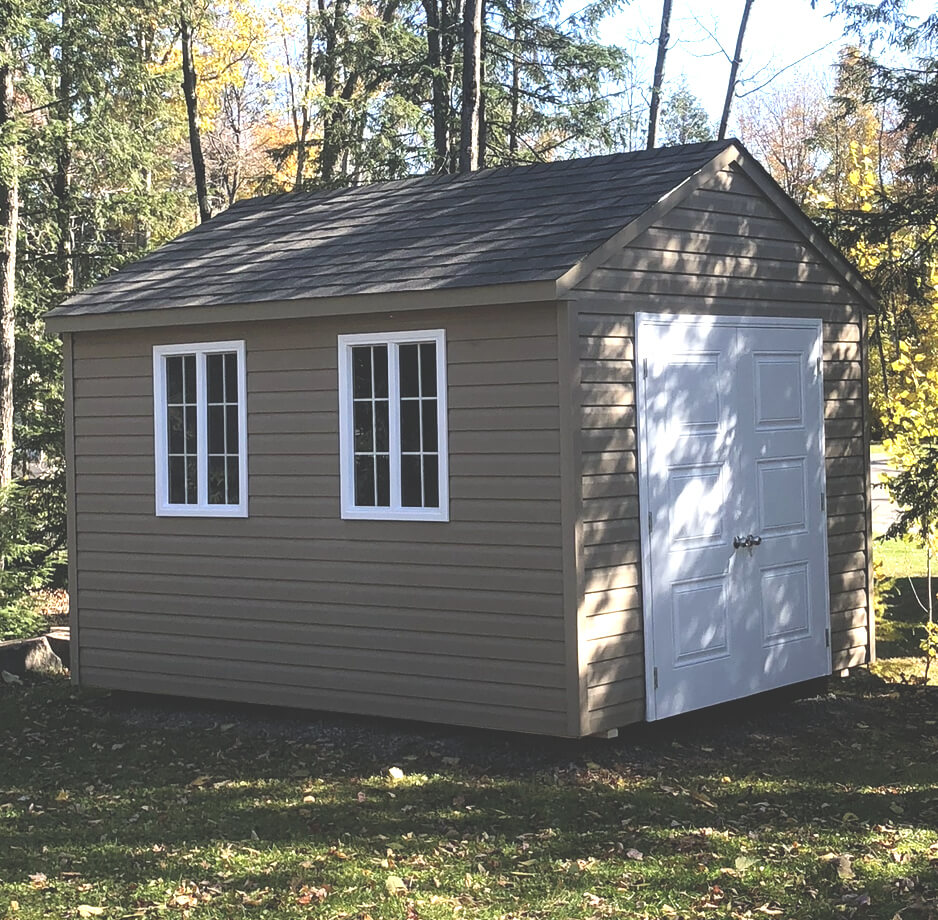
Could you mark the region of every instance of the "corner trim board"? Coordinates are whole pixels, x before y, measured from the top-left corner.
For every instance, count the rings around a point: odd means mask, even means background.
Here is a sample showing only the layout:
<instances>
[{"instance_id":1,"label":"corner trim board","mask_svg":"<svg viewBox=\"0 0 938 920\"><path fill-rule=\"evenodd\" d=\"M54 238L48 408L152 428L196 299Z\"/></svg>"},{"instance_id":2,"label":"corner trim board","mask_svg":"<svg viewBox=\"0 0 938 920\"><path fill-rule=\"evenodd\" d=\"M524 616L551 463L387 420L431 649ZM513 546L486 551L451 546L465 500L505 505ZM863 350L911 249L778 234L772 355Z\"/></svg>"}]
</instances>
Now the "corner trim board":
<instances>
[{"instance_id":1,"label":"corner trim board","mask_svg":"<svg viewBox=\"0 0 938 920\"><path fill-rule=\"evenodd\" d=\"M564 637L566 648L567 730L570 737L581 737L590 732L588 705L588 666L584 641L583 590L584 580L583 563L582 466L582 443L579 420L580 408L580 363L578 351L578 308L575 302L560 301L557 306L557 337L560 404L560 451Z\"/></svg>"},{"instance_id":2,"label":"corner trim board","mask_svg":"<svg viewBox=\"0 0 938 920\"><path fill-rule=\"evenodd\" d=\"M80 684L80 659L81 653L79 615L79 598L77 556L77 523L74 416L74 370L73 337L72 333L64 333L62 337L63 349L63 368L65 408L65 428L64 432L67 498L66 521L69 610L69 666L71 682L76 685Z\"/></svg>"}]
</instances>

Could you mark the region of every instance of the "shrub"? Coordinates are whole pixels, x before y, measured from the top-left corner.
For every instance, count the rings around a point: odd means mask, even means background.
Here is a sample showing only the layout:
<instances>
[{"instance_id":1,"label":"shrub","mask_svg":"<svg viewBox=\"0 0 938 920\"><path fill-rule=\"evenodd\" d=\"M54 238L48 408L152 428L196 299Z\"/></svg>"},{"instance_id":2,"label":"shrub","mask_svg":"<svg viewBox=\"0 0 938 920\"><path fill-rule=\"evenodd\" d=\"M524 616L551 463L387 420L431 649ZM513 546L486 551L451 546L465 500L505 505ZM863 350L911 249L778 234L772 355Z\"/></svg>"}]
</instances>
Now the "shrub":
<instances>
[{"instance_id":1,"label":"shrub","mask_svg":"<svg viewBox=\"0 0 938 920\"><path fill-rule=\"evenodd\" d=\"M64 560L64 538L47 527L50 517L48 481L40 479L12 483L0 490L0 639L25 637L41 633L44 629L44 619L36 610L37 602L32 593L50 584L53 572Z\"/></svg>"}]
</instances>

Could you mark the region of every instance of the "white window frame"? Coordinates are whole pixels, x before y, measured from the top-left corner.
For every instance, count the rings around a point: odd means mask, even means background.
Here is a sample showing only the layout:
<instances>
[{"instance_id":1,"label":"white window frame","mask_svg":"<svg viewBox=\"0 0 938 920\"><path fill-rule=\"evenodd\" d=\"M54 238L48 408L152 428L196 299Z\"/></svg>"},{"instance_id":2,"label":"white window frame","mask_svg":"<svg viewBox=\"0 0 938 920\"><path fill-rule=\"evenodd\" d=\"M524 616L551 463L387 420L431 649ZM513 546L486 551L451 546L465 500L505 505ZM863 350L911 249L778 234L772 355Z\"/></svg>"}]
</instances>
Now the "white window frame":
<instances>
[{"instance_id":1,"label":"white window frame","mask_svg":"<svg viewBox=\"0 0 938 920\"><path fill-rule=\"evenodd\" d=\"M247 401L245 341L232 341L191 343L153 346L154 417L156 496L156 516L244 518L248 516L247 433ZM238 414L239 504L208 504L208 430L206 358L209 354L236 352L238 365ZM194 354L196 358L197 478L197 493L199 500L196 504L174 504L169 502L167 419L166 390L166 357Z\"/></svg>"},{"instance_id":2,"label":"white window frame","mask_svg":"<svg viewBox=\"0 0 938 920\"><path fill-rule=\"evenodd\" d=\"M342 519L431 521L449 522L449 492L446 351L445 330L438 329L398 332L338 335L338 370L341 512ZM416 508L401 505L401 468L399 345L434 343L436 348L439 508ZM391 502L389 506L357 506L354 502L354 458L353 387L351 354L353 346L388 346L389 402L389 455Z\"/></svg>"}]
</instances>

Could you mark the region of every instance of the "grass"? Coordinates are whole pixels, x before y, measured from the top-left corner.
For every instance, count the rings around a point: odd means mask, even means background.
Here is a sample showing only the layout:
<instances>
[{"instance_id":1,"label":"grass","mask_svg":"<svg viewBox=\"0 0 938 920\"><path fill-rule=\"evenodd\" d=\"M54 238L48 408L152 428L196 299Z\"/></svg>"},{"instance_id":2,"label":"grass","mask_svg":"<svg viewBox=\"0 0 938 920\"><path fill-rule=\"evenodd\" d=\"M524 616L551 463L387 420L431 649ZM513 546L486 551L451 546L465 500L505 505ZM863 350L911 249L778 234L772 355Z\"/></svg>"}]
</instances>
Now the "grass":
<instances>
[{"instance_id":1,"label":"grass","mask_svg":"<svg viewBox=\"0 0 938 920\"><path fill-rule=\"evenodd\" d=\"M880 576L893 582L885 588L885 612L877 621L877 653L879 660L871 667L877 675L891 681L900 681L923 677L924 663L919 644L924 635L923 626L927 618L919 603L927 604L926 558L924 549L908 541L897 539L885 541L874 541L874 557L880 568ZM938 669L934 668L929 682L938 684ZM934 572L933 590L938 589L938 572Z\"/></svg>"},{"instance_id":2,"label":"grass","mask_svg":"<svg viewBox=\"0 0 938 920\"><path fill-rule=\"evenodd\" d=\"M615 742L568 742L381 722L252 711L149 704L106 695L77 695L63 679L0 689L0 917L19 920L47 917L170 918L472 918L549 920L677 917L926 918L938 911L938 690L891 686L863 673L807 700L762 699L630 731Z\"/></svg>"}]
</instances>

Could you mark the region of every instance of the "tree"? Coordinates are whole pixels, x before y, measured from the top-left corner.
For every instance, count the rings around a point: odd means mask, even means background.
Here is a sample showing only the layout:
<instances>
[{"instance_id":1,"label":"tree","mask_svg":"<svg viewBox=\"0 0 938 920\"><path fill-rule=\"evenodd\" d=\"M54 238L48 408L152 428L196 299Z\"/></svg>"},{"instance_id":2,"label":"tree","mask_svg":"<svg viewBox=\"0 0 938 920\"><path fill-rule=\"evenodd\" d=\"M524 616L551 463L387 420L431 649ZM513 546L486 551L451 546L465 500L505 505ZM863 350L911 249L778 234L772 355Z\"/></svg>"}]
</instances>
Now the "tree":
<instances>
[{"instance_id":1,"label":"tree","mask_svg":"<svg viewBox=\"0 0 938 920\"><path fill-rule=\"evenodd\" d=\"M662 134L665 144L671 145L703 142L712 139L713 131L706 111L695 96L690 91L687 85L686 78L682 78L678 88L674 90L666 100L662 117Z\"/></svg>"},{"instance_id":2,"label":"tree","mask_svg":"<svg viewBox=\"0 0 938 920\"><path fill-rule=\"evenodd\" d=\"M629 58L622 49L598 41L598 26L607 8L602 2L588 4L573 15L563 17L557 5L536 6L520 0L489 0L485 34L485 163L494 166L551 159L561 155L583 155L616 149L621 144L618 128L623 118L614 108L628 71Z\"/></svg>"},{"instance_id":3,"label":"tree","mask_svg":"<svg viewBox=\"0 0 938 920\"><path fill-rule=\"evenodd\" d=\"M672 0L664 0L663 5L659 35L658 39L656 60L650 98L647 141L646 145L647 149L653 149L655 145L659 106L664 79L664 68L668 42L670 37L669 28L672 4Z\"/></svg>"},{"instance_id":4,"label":"tree","mask_svg":"<svg viewBox=\"0 0 938 920\"><path fill-rule=\"evenodd\" d=\"M202 149L199 119L197 86L198 80L194 59L193 38L194 25L192 10L184 7L180 15L180 26L179 30L182 66L182 87L186 105L189 144L196 189L196 198L200 223L208 221L212 215L208 192L205 162Z\"/></svg>"},{"instance_id":5,"label":"tree","mask_svg":"<svg viewBox=\"0 0 938 920\"><path fill-rule=\"evenodd\" d=\"M811 206L818 182L829 160L825 139L831 124L831 103L817 80L803 78L746 100L737 116L740 137L789 196L802 207Z\"/></svg>"},{"instance_id":6,"label":"tree","mask_svg":"<svg viewBox=\"0 0 938 920\"><path fill-rule=\"evenodd\" d=\"M722 139L726 136L732 104L736 89L739 68L742 57L742 48L750 12L754 0L744 0L744 5L737 36L737 40L733 57L731 61L730 73L718 133L718 139Z\"/></svg>"},{"instance_id":7,"label":"tree","mask_svg":"<svg viewBox=\"0 0 938 920\"><path fill-rule=\"evenodd\" d=\"M18 151L15 137L13 65L8 47L2 50L0 60L0 491L11 482L13 458L13 379L15 363L15 314L14 310L16 267L16 252L19 217L18 190Z\"/></svg>"},{"instance_id":8,"label":"tree","mask_svg":"<svg viewBox=\"0 0 938 920\"><path fill-rule=\"evenodd\" d=\"M482 155L481 138L483 130L482 113L482 31L484 0L464 0L461 123L459 170L465 172L477 169Z\"/></svg>"}]
</instances>

